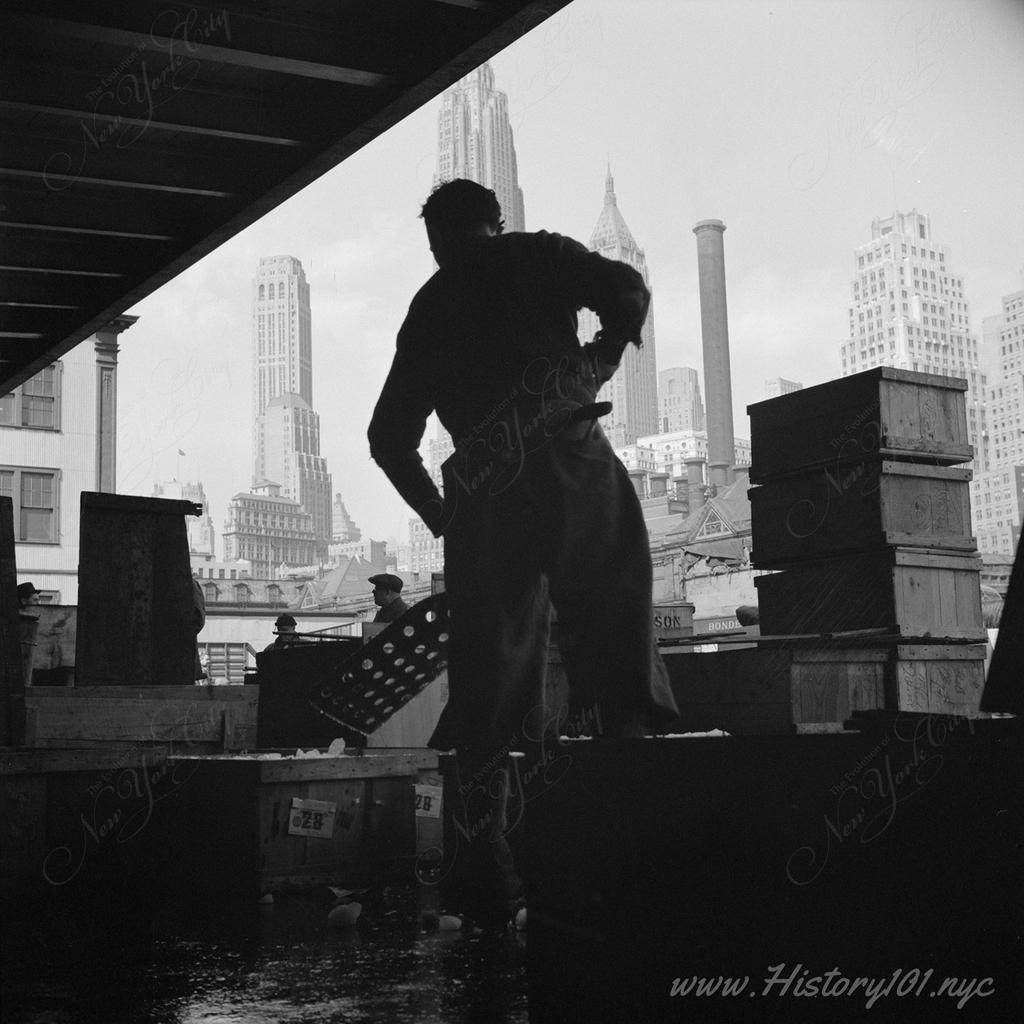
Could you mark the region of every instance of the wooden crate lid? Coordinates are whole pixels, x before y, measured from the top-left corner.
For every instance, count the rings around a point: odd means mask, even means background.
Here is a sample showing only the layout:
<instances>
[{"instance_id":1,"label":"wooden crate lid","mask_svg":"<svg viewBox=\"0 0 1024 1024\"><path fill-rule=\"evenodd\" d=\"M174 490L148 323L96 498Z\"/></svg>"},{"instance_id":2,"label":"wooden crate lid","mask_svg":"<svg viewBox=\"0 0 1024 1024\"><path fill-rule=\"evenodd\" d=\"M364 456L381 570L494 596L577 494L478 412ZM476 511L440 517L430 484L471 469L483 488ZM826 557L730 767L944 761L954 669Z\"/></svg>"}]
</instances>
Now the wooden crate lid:
<instances>
[{"instance_id":1,"label":"wooden crate lid","mask_svg":"<svg viewBox=\"0 0 1024 1024\"><path fill-rule=\"evenodd\" d=\"M877 393L877 384L882 381L890 381L940 389L964 392L968 389L968 381L963 378L940 375L885 366L880 366L758 402L747 406L747 412L751 415L766 414L771 418L775 418L775 413L792 409L825 407L832 404L836 394Z\"/></svg>"}]
</instances>

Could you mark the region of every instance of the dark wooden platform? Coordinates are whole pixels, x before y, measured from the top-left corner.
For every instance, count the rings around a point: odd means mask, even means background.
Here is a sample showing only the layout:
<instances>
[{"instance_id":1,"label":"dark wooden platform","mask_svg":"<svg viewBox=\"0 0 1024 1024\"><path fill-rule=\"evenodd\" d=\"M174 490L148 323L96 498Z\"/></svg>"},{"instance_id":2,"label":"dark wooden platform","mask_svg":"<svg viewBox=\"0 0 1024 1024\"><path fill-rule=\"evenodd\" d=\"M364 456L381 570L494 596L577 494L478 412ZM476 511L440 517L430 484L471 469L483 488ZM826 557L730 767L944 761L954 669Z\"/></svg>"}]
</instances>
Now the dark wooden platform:
<instances>
[{"instance_id":1,"label":"dark wooden platform","mask_svg":"<svg viewBox=\"0 0 1024 1024\"><path fill-rule=\"evenodd\" d=\"M871 734L648 740L621 745L580 741L568 745L570 761L551 786L526 805L526 874L529 892L530 1020L536 1024L605 1021L986 1021L1020 1019L1024 912L1022 881L1024 737L1016 721L903 717ZM837 967L848 978L932 969L936 986L944 976L992 981L993 996L970 1000L961 1011L949 997L887 997L868 1010L862 997L802 997L762 991L772 968L781 964L813 978ZM669 995L676 978L750 978L741 998Z\"/></svg>"}]
</instances>

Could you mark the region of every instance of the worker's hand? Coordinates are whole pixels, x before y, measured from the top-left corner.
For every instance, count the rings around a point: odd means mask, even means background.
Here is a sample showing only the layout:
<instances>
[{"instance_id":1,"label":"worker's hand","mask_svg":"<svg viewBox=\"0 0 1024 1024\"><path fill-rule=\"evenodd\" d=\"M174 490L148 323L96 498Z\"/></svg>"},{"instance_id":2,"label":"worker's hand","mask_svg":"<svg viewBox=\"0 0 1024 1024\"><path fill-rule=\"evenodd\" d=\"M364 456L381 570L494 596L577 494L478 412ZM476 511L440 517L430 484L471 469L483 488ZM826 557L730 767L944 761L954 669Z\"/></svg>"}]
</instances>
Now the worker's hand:
<instances>
[{"instance_id":1,"label":"worker's hand","mask_svg":"<svg viewBox=\"0 0 1024 1024\"><path fill-rule=\"evenodd\" d=\"M631 343L639 348L642 343L639 329L622 326L604 327L594 335L593 346L598 359L602 362L613 366L617 366L627 345Z\"/></svg>"}]
</instances>

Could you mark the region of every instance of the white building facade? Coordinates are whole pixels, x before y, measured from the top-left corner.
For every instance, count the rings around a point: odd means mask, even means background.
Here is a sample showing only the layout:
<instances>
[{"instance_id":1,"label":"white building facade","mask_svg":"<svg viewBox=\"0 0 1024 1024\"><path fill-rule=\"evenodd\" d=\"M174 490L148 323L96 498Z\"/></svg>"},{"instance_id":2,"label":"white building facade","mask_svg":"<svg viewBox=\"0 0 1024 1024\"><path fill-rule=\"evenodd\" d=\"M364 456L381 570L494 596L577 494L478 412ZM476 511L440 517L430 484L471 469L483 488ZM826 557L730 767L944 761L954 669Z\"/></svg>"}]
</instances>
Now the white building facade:
<instances>
[{"instance_id":1,"label":"white building facade","mask_svg":"<svg viewBox=\"0 0 1024 1024\"><path fill-rule=\"evenodd\" d=\"M989 470L977 474L971 485L971 495L979 550L986 555L996 555L1012 560L1019 544L1024 502L1024 339L1024 289L1002 298L1002 313L983 320L983 360L988 379L987 404Z\"/></svg>"},{"instance_id":2,"label":"white building facade","mask_svg":"<svg viewBox=\"0 0 1024 1024\"><path fill-rule=\"evenodd\" d=\"M929 219L915 210L872 221L871 240L855 249L855 270L849 314L849 337L840 345L843 376L874 367L885 366L967 379L966 399L969 442L975 447L974 471L979 474L987 468L985 401L985 379L980 360L978 338L969 331L969 305L965 295L963 278L952 268L948 248L933 240Z\"/></svg>"},{"instance_id":3,"label":"white building facade","mask_svg":"<svg viewBox=\"0 0 1024 1024\"><path fill-rule=\"evenodd\" d=\"M647 473L666 473L669 477L668 488L670 492L674 486L688 480L687 463L700 459L706 468L708 454L708 441L706 430L686 430L650 435L638 438L635 444L617 447L615 452L627 469L643 471ZM734 438L734 465L739 467L751 465L751 447L749 439ZM706 483L706 472L702 470Z\"/></svg>"},{"instance_id":4,"label":"white building facade","mask_svg":"<svg viewBox=\"0 0 1024 1024\"><path fill-rule=\"evenodd\" d=\"M47 603L77 604L80 533L80 496L83 491L113 493L116 489L117 337L138 319L127 316L114 319L108 327L70 350L62 358L8 394L0 396L0 495L13 501L16 568L19 582L32 581Z\"/></svg>"},{"instance_id":5,"label":"white building facade","mask_svg":"<svg viewBox=\"0 0 1024 1024\"><path fill-rule=\"evenodd\" d=\"M670 433L688 430L706 430L705 413L698 370L688 367L674 367L658 372L659 417L659 432Z\"/></svg>"}]
</instances>

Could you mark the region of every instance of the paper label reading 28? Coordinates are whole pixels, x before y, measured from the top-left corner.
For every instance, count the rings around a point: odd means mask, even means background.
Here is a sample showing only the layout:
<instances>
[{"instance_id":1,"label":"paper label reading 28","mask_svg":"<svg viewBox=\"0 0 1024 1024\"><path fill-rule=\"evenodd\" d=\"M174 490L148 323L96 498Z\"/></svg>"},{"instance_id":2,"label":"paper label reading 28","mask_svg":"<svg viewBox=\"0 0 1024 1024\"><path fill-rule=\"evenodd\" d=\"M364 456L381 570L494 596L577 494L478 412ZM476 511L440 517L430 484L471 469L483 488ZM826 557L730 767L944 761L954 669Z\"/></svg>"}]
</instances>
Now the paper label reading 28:
<instances>
[{"instance_id":1,"label":"paper label reading 28","mask_svg":"<svg viewBox=\"0 0 1024 1024\"><path fill-rule=\"evenodd\" d=\"M336 812L336 804L331 802L293 798L290 806L288 834L330 839L333 834Z\"/></svg>"},{"instance_id":2,"label":"paper label reading 28","mask_svg":"<svg viewBox=\"0 0 1024 1024\"><path fill-rule=\"evenodd\" d=\"M442 787L426 785L415 785L415 817L440 818L442 797Z\"/></svg>"}]
</instances>

